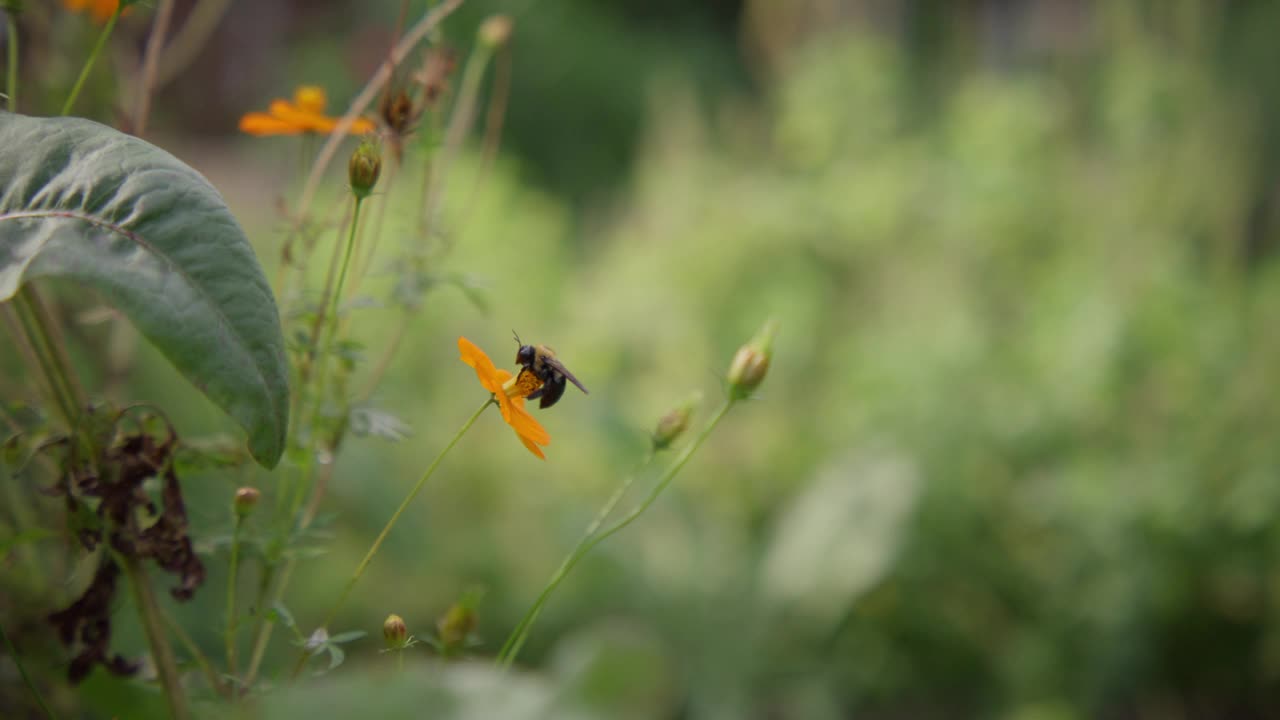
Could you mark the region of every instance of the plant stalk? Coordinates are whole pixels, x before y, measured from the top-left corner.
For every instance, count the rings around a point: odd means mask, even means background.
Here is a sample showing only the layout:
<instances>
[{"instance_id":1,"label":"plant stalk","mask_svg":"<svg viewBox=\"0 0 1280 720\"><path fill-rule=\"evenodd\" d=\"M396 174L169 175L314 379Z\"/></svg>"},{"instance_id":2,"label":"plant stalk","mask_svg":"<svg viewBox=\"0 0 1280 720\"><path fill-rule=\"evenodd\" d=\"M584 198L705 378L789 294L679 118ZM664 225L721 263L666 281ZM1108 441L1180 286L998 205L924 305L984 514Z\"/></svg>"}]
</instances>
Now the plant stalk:
<instances>
[{"instance_id":1,"label":"plant stalk","mask_svg":"<svg viewBox=\"0 0 1280 720\"><path fill-rule=\"evenodd\" d=\"M114 29L122 10L118 3L116 8L106 23L97 40L71 91L59 113L61 117L69 114L81 90L97 59Z\"/></svg>"},{"instance_id":2,"label":"plant stalk","mask_svg":"<svg viewBox=\"0 0 1280 720\"><path fill-rule=\"evenodd\" d=\"M152 92L155 86L158 63L173 12L174 0L160 0L146 48L138 91L138 95L132 131L136 136L143 137L149 116Z\"/></svg>"},{"instance_id":3,"label":"plant stalk","mask_svg":"<svg viewBox=\"0 0 1280 720\"><path fill-rule=\"evenodd\" d=\"M647 497L616 524L604 532L594 536L590 529L578 546L567 557L533 605L504 644L495 662L502 668L509 668L527 639L530 629L550 594L582 557L601 542L625 528L644 513L657 499L681 469L704 442L735 402L734 398L728 398L695 439L683 451L664 474ZM607 514L623 493L618 492L606 505L597 521ZM624 483L623 492L629 483Z\"/></svg>"},{"instance_id":4,"label":"plant stalk","mask_svg":"<svg viewBox=\"0 0 1280 720\"><path fill-rule=\"evenodd\" d=\"M30 676L15 646L4 630L3 626L0 626L0 640L16 666L24 683L45 716L51 720L55 720L56 716L47 704L39 690Z\"/></svg>"},{"instance_id":5,"label":"plant stalk","mask_svg":"<svg viewBox=\"0 0 1280 720\"><path fill-rule=\"evenodd\" d=\"M135 558L118 556L134 592L135 599L163 691L172 716L176 720L188 720L191 716L180 680L175 656L166 638L162 612L145 571Z\"/></svg>"},{"instance_id":6,"label":"plant stalk","mask_svg":"<svg viewBox=\"0 0 1280 720\"><path fill-rule=\"evenodd\" d=\"M230 551L226 605L225 640L226 661L228 674L234 679L237 674L237 627L238 623L237 610L237 593L241 528L243 524L243 518L240 513L236 513L234 523Z\"/></svg>"},{"instance_id":7,"label":"plant stalk","mask_svg":"<svg viewBox=\"0 0 1280 720\"><path fill-rule=\"evenodd\" d=\"M10 112L17 112L18 84L19 42L16 13L12 11L5 11L8 52L8 58L6 77L6 84L7 106Z\"/></svg>"},{"instance_id":8,"label":"plant stalk","mask_svg":"<svg viewBox=\"0 0 1280 720\"><path fill-rule=\"evenodd\" d=\"M348 581L339 597L325 617L320 627L326 627L335 619L381 546L400 517L424 487L444 458L489 406L496 402L490 397L464 424L424 472L389 519ZM310 656L309 652L304 648L294 669L292 677L297 678Z\"/></svg>"}]
</instances>

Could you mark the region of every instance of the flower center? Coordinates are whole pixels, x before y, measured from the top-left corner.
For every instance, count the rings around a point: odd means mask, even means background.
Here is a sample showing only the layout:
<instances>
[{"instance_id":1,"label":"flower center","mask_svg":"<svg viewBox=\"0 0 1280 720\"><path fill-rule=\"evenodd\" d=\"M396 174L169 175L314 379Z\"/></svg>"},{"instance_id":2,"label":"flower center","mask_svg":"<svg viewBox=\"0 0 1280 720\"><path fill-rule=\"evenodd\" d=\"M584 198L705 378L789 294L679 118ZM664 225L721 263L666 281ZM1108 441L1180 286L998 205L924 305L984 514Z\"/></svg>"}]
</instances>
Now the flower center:
<instances>
[{"instance_id":1,"label":"flower center","mask_svg":"<svg viewBox=\"0 0 1280 720\"><path fill-rule=\"evenodd\" d=\"M295 90L294 101L295 105L302 111L317 114L323 113L326 103L326 96L323 88L316 86L300 86Z\"/></svg>"},{"instance_id":2,"label":"flower center","mask_svg":"<svg viewBox=\"0 0 1280 720\"><path fill-rule=\"evenodd\" d=\"M524 398L541 388L543 384L532 372L527 369L522 369L519 374L504 383L503 388L508 397L516 398L517 397Z\"/></svg>"}]
</instances>

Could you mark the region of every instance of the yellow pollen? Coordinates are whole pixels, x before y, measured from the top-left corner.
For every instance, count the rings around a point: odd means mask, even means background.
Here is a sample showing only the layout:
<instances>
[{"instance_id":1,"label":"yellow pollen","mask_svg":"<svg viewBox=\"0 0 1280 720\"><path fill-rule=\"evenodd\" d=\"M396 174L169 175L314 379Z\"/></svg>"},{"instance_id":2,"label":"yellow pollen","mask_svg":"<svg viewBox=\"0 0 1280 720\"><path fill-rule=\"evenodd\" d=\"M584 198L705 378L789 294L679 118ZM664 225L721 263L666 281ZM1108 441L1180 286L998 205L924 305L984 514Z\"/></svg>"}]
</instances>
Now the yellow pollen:
<instances>
[{"instance_id":1,"label":"yellow pollen","mask_svg":"<svg viewBox=\"0 0 1280 720\"><path fill-rule=\"evenodd\" d=\"M508 397L526 397L541 388L543 384L532 372L527 369L522 369L518 375L510 379L504 384L503 388Z\"/></svg>"}]
</instances>

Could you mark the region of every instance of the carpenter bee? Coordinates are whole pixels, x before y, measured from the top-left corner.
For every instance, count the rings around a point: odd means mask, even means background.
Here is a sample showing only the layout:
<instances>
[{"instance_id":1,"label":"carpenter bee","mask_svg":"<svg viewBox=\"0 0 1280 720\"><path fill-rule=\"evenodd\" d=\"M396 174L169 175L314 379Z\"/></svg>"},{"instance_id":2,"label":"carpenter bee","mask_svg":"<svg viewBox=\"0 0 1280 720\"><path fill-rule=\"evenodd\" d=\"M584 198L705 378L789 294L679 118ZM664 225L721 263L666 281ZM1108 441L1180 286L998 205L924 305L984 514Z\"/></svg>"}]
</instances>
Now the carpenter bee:
<instances>
[{"instance_id":1,"label":"carpenter bee","mask_svg":"<svg viewBox=\"0 0 1280 720\"><path fill-rule=\"evenodd\" d=\"M543 409L551 407L559 401L566 388L566 380L573 383L584 393L589 393L579 380L563 365L552 350L544 345L533 345L523 344L515 334L516 342L520 345L515 361L535 376L543 383L542 387L528 396L529 400L540 399L539 407Z\"/></svg>"}]
</instances>

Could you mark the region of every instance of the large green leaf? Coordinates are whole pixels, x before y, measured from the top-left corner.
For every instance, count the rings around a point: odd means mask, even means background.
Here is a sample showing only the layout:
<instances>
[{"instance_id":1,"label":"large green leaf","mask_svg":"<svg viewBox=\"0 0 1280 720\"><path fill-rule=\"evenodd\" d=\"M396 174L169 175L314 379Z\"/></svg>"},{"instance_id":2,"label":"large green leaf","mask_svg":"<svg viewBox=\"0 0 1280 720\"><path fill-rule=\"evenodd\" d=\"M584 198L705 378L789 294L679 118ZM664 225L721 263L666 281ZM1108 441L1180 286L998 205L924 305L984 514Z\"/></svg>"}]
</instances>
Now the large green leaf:
<instances>
[{"instance_id":1,"label":"large green leaf","mask_svg":"<svg viewBox=\"0 0 1280 720\"><path fill-rule=\"evenodd\" d=\"M35 118L0 112L0 302L11 298L23 283L38 276L67 279L97 288L192 382L247 430L251 452L262 465L273 466L281 456L288 419L288 390L284 343L274 297L246 237L216 190L196 171L153 145L93 122L74 118Z\"/></svg>"}]
</instances>

